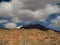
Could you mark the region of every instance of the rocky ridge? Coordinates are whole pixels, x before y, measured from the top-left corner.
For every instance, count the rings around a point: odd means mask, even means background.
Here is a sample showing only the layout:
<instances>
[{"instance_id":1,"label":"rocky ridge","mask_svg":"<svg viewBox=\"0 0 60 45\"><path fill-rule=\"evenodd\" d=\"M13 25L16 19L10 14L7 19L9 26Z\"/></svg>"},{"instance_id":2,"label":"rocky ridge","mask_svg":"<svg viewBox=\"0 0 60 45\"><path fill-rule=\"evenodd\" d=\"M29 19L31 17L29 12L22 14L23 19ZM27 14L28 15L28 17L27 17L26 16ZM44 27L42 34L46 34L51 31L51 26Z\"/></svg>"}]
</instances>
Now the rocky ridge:
<instances>
[{"instance_id":1,"label":"rocky ridge","mask_svg":"<svg viewBox=\"0 0 60 45\"><path fill-rule=\"evenodd\" d=\"M1 28L3 29L0 29L0 45L60 45L60 32L57 32L53 30L47 30L47 31L35 28L31 28L27 29L28 28L18 28L20 29L16 28L10 30L6 29Z\"/></svg>"}]
</instances>

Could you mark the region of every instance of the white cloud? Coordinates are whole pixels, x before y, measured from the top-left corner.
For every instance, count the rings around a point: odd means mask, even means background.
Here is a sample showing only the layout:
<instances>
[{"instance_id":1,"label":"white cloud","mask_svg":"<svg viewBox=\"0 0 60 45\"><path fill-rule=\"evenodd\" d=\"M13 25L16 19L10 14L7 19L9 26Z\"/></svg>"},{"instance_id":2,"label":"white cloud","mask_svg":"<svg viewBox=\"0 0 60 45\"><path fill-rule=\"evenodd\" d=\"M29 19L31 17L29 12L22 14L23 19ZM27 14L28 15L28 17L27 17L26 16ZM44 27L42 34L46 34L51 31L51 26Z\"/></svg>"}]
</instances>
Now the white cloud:
<instances>
[{"instance_id":1,"label":"white cloud","mask_svg":"<svg viewBox=\"0 0 60 45\"><path fill-rule=\"evenodd\" d=\"M17 18L12 18L11 21L15 23L20 22L22 22Z\"/></svg>"},{"instance_id":2,"label":"white cloud","mask_svg":"<svg viewBox=\"0 0 60 45\"><path fill-rule=\"evenodd\" d=\"M47 4L45 8L45 10L47 14L58 13L60 10L58 6L57 5Z\"/></svg>"},{"instance_id":3,"label":"white cloud","mask_svg":"<svg viewBox=\"0 0 60 45\"><path fill-rule=\"evenodd\" d=\"M11 3L15 11L21 10L22 8L23 6L24 8L24 4L19 0L12 0Z\"/></svg>"},{"instance_id":4,"label":"white cloud","mask_svg":"<svg viewBox=\"0 0 60 45\"><path fill-rule=\"evenodd\" d=\"M0 16L10 17L12 15L10 15L12 12L13 11L12 4L7 2L4 2L0 3Z\"/></svg>"},{"instance_id":5,"label":"white cloud","mask_svg":"<svg viewBox=\"0 0 60 45\"><path fill-rule=\"evenodd\" d=\"M43 1L42 0L40 1L40 0L12 0L11 2L8 3L8 2L2 2L2 3L0 3L0 16L10 17L11 18L11 20L14 24L19 22L22 22L23 21L23 22L30 22L30 21L39 20L39 21L45 21L47 19L47 17L49 17L51 13L52 14L52 13L58 13L60 11L60 8L56 5L49 4ZM11 23L6 23L6 25L12 24ZM10 25L10 28L12 28L11 25ZM5 26L9 28L9 26ZM43 3L40 3L42 1ZM44 1L47 1L47 0ZM14 28L14 25L13 28ZM15 26L16 27L16 25ZM49 1L48 2L49 2ZM43 6L42 5L43 5ZM45 6L45 7L44 7ZM42 8L41 7L42 7Z\"/></svg>"},{"instance_id":6,"label":"white cloud","mask_svg":"<svg viewBox=\"0 0 60 45\"><path fill-rule=\"evenodd\" d=\"M15 23L23 21L25 22L29 22L34 20L45 21L46 18L49 17L50 14L53 13L58 13L59 11L59 7L56 5L48 4L44 7L46 8L44 8L34 11L27 9L23 9L24 5L24 3L22 1L18 0L12 0L12 1L8 3L6 2L2 2L1 5L2 8L0 8L1 9L0 13L1 15L0 16L2 16L11 17L13 22L17 22Z\"/></svg>"},{"instance_id":7,"label":"white cloud","mask_svg":"<svg viewBox=\"0 0 60 45\"><path fill-rule=\"evenodd\" d=\"M57 4L55 3L60 2L60 0L20 0L23 2L24 6L23 8L26 9L34 10L38 10L44 8L45 5L46 7L46 4Z\"/></svg>"},{"instance_id":8,"label":"white cloud","mask_svg":"<svg viewBox=\"0 0 60 45\"><path fill-rule=\"evenodd\" d=\"M7 20L3 19L4 20L0 20L0 23L4 23L9 22Z\"/></svg>"},{"instance_id":9,"label":"white cloud","mask_svg":"<svg viewBox=\"0 0 60 45\"><path fill-rule=\"evenodd\" d=\"M12 9L12 4L7 2L3 2L0 4L2 9L8 12L14 9Z\"/></svg>"},{"instance_id":10,"label":"white cloud","mask_svg":"<svg viewBox=\"0 0 60 45\"><path fill-rule=\"evenodd\" d=\"M26 9L24 10L20 10L16 12L14 16L19 18L19 20L26 22L28 22L34 20L45 21L45 18L46 20L48 16L49 18L50 14L57 13L60 11L58 6L57 5L47 4L45 7L45 8L38 10L34 11Z\"/></svg>"},{"instance_id":11,"label":"white cloud","mask_svg":"<svg viewBox=\"0 0 60 45\"><path fill-rule=\"evenodd\" d=\"M11 22L9 23L4 24L5 28L10 28L8 29L16 28L16 23Z\"/></svg>"},{"instance_id":12,"label":"white cloud","mask_svg":"<svg viewBox=\"0 0 60 45\"><path fill-rule=\"evenodd\" d=\"M37 19L38 17L38 20L43 21L45 21L47 18L48 16L49 18L50 14L57 13L60 11L60 9L57 5L47 4L44 9L41 9L34 12L34 13Z\"/></svg>"},{"instance_id":13,"label":"white cloud","mask_svg":"<svg viewBox=\"0 0 60 45\"><path fill-rule=\"evenodd\" d=\"M48 26L55 27L60 27L60 16L57 16L56 19L54 19L52 20L50 25Z\"/></svg>"},{"instance_id":14,"label":"white cloud","mask_svg":"<svg viewBox=\"0 0 60 45\"><path fill-rule=\"evenodd\" d=\"M28 22L34 20L36 20L35 15L34 16L33 11L29 10L20 10L22 11L18 12L19 15L18 16L21 21Z\"/></svg>"}]
</instances>

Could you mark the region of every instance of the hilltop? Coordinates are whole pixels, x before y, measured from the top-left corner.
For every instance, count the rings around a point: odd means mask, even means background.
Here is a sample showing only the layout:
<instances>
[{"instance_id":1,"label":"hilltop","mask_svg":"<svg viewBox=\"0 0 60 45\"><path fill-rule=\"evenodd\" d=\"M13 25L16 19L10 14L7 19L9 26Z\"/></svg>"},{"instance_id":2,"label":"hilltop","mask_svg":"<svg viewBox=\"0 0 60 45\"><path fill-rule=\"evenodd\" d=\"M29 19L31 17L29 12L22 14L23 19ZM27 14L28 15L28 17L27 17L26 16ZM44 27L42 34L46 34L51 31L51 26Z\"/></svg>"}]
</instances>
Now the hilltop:
<instances>
[{"instance_id":1,"label":"hilltop","mask_svg":"<svg viewBox=\"0 0 60 45\"><path fill-rule=\"evenodd\" d=\"M11 29L12 30L4 29L2 28L2 29L0 29L0 45L60 45L60 32L57 32L53 30L46 30L47 28L45 28L44 26L41 26L41 25L32 25L32 28L31 25L28 25L28 26L24 26L18 29L18 28ZM38 26L41 26L41 28L38 28ZM28 26L30 26L30 28L27 28ZM42 28L44 28L43 30ZM44 29L45 29L45 30Z\"/></svg>"}]
</instances>

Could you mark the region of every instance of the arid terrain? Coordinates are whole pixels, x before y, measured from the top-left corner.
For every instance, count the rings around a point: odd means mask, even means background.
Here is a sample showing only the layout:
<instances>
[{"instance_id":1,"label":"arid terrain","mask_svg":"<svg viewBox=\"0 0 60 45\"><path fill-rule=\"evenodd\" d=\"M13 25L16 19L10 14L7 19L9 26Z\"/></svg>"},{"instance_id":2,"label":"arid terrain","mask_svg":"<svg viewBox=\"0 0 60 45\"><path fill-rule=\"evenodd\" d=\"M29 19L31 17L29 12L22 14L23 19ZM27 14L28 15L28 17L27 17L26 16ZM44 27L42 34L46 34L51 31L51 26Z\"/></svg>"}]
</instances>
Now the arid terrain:
<instances>
[{"instance_id":1,"label":"arid terrain","mask_svg":"<svg viewBox=\"0 0 60 45\"><path fill-rule=\"evenodd\" d=\"M11 30L5 29L0 29L0 45L60 45L60 31L59 33L52 30L45 31L37 29L23 29L25 28L19 29L16 28Z\"/></svg>"}]
</instances>

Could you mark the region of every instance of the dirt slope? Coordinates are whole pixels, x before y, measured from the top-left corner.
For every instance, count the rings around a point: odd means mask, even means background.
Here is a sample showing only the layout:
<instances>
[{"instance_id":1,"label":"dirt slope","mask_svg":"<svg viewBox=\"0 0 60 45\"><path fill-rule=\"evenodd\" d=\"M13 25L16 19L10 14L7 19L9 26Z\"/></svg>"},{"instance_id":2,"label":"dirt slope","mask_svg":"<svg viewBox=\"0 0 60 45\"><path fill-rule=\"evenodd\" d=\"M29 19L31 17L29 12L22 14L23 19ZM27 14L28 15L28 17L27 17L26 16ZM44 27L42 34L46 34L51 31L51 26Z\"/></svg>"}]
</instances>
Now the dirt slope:
<instances>
[{"instance_id":1,"label":"dirt slope","mask_svg":"<svg viewBox=\"0 0 60 45\"><path fill-rule=\"evenodd\" d=\"M18 29L17 28L10 30L4 29L0 29L0 45L60 45L60 33L58 33L52 30L45 31L37 29Z\"/></svg>"}]
</instances>

